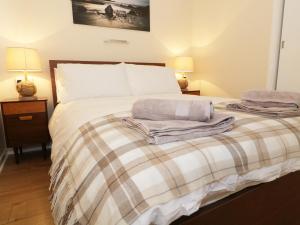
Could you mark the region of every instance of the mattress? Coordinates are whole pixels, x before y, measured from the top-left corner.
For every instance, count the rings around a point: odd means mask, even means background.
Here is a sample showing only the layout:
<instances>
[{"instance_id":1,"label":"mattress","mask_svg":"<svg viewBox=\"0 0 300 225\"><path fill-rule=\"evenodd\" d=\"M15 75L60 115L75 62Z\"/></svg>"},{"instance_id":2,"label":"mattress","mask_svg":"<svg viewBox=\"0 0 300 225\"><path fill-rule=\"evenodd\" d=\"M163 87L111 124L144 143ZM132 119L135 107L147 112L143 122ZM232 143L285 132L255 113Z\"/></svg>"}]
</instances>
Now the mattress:
<instances>
[{"instance_id":1,"label":"mattress","mask_svg":"<svg viewBox=\"0 0 300 225\"><path fill-rule=\"evenodd\" d=\"M131 224L138 225L157 224L161 225L168 224L180 217L184 215L190 215L195 212L201 207L216 201L249 186L261 183L268 182L294 171L300 170L300 161L298 156L299 146L299 133L300 119L296 118L290 123L295 123L294 130L295 134L285 136L279 132L277 137L272 137L266 142L269 148L276 145L278 140L284 138L285 145L280 145L280 147L293 148L297 154L292 157L287 157L283 160L278 160L278 163L272 163L265 166L250 170L246 173L232 173L219 179L206 183L197 189L169 201L160 201L160 204L154 205L141 213L129 223L125 220L121 220L117 223L111 219L112 215L109 210L101 216L104 217L102 221L108 221L106 225L113 224ZM58 105L50 121L49 128L53 143L51 159L54 165L59 164L58 160L62 158L66 153L64 149L66 144L74 135L79 128L92 121L115 114L127 114L136 100L140 98L188 99L199 98L195 96L175 95L161 95L157 96L124 97L110 98L100 98L80 100ZM73 214L68 216L69 225L78 220L82 217L81 213L75 210ZM229 101L229 99L205 97L199 97L203 99L211 99L216 104ZM62 208L66 207L65 203L56 201L56 208ZM62 220L58 220L57 216L54 212L54 219L57 224ZM273 121L263 121L262 126L270 123ZM227 157L221 154L217 157ZM251 143L244 142L250 146ZM89 222L89 224L99 224L95 223ZM246 147L251 150L251 146ZM62 217L66 215L59 215ZM68 193L63 194L68 195Z\"/></svg>"}]
</instances>

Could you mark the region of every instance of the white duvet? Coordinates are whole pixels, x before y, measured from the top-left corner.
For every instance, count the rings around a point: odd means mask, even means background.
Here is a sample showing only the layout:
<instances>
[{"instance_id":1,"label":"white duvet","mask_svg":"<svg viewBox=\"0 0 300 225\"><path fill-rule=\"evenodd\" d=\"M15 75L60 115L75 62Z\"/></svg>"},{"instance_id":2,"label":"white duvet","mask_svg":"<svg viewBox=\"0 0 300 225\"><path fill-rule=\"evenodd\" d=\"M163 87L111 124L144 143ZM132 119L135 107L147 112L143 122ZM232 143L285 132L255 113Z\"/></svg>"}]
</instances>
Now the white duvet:
<instances>
[{"instance_id":1,"label":"white duvet","mask_svg":"<svg viewBox=\"0 0 300 225\"><path fill-rule=\"evenodd\" d=\"M195 212L204 205L200 202L209 194L224 190L228 191L228 195L237 191L251 184L267 182L271 181L286 174L300 169L300 161L293 159L271 167L267 167L253 171L245 175L241 176L236 175L227 177L221 181L210 184L199 190L188 195L165 204L154 207L145 212L133 225L146 225L152 222L161 225L168 224L183 215L190 215ZM60 154L60 150L62 146L75 130L85 123L99 117L119 112L129 111L136 100L140 98L175 98L186 99L199 98L198 96L176 95L158 95L160 96L121 97L101 98L78 100L63 104L59 104L55 110L50 121L49 128L53 143L52 146L52 159L56 158L56 155ZM227 99L219 98L199 97L205 99L210 99L215 103L225 102ZM219 197L206 204L219 200Z\"/></svg>"}]
</instances>

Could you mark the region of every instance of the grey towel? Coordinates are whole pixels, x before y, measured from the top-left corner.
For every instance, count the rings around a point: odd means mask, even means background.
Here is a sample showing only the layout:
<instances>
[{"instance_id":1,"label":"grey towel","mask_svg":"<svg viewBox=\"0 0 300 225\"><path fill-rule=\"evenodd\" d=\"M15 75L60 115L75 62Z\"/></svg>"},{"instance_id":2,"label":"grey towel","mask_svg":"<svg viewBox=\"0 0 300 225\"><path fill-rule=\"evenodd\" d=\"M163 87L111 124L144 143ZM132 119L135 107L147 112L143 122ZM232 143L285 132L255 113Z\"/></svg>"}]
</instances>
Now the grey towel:
<instances>
[{"instance_id":1,"label":"grey towel","mask_svg":"<svg viewBox=\"0 0 300 225\"><path fill-rule=\"evenodd\" d=\"M258 106L258 105L264 107L293 107L300 108L300 93L294 92L271 91L263 91L256 90L252 91L248 91L242 94L242 98L241 96L242 101L244 101L249 104L254 104Z\"/></svg>"},{"instance_id":2,"label":"grey towel","mask_svg":"<svg viewBox=\"0 0 300 225\"><path fill-rule=\"evenodd\" d=\"M249 113L256 114L267 117L276 118L280 118L293 117L300 116L300 93L291 92L269 91L249 91L242 94L242 102L231 103L226 106L227 110L239 111Z\"/></svg>"},{"instance_id":3,"label":"grey towel","mask_svg":"<svg viewBox=\"0 0 300 225\"><path fill-rule=\"evenodd\" d=\"M219 113L215 113L213 118L207 122L189 121L178 120L158 121L146 120L129 118L123 118L123 123L128 127L136 130L143 135L150 144L163 144L171 142L188 140L202 137L215 135L231 130L233 127L234 121L234 117L224 114Z\"/></svg>"},{"instance_id":4,"label":"grey towel","mask_svg":"<svg viewBox=\"0 0 300 225\"><path fill-rule=\"evenodd\" d=\"M282 118L295 117L300 116L300 111L298 108L292 107L265 107L258 105L260 104L255 105L251 105L246 102L241 102L231 103L226 106L227 109L232 111L236 111L254 114L260 115L265 117L276 118Z\"/></svg>"},{"instance_id":5,"label":"grey towel","mask_svg":"<svg viewBox=\"0 0 300 225\"><path fill-rule=\"evenodd\" d=\"M161 121L168 120L183 120L198 121L205 122L209 120L213 117L214 109L211 101L207 100L175 100L169 99L171 100L165 99L143 99L138 101L134 103L132 110L132 115L134 119L141 119Z\"/></svg>"}]
</instances>

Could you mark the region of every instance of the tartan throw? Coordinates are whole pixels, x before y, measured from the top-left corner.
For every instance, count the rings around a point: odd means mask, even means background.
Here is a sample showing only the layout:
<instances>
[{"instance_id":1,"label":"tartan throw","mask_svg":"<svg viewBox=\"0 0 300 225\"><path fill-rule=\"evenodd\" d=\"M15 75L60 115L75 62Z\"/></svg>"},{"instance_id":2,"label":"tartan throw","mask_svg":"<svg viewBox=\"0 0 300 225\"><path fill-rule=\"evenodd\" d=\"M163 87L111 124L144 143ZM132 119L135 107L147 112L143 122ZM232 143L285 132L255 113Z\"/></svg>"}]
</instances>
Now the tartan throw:
<instances>
[{"instance_id":1,"label":"tartan throw","mask_svg":"<svg viewBox=\"0 0 300 225\"><path fill-rule=\"evenodd\" d=\"M75 224L85 225L90 224L120 225L131 224L141 215L150 208L184 196L209 184L231 175L243 175L251 171L283 162L289 159L300 159L300 117L280 119L272 119L236 112L228 112L237 118L232 131L218 135L181 142L176 142L163 145L149 145L139 133L122 125L121 118L129 116L129 113L121 113L105 116L89 122L80 127L66 142L57 158L53 159L53 164L50 171L52 196L52 211L56 224L62 225Z\"/></svg>"}]
</instances>

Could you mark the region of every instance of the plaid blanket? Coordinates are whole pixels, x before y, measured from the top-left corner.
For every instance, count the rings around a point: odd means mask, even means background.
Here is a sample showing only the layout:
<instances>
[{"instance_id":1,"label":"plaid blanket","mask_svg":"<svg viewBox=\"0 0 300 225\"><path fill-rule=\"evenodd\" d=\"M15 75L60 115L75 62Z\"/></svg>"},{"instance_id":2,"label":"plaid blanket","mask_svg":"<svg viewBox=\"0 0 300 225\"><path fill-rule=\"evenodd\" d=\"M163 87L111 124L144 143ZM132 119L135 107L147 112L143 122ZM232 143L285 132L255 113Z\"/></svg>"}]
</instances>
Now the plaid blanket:
<instances>
[{"instance_id":1,"label":"plaid blanket","mask_svg":"<svg viewBox=\"0 0 300 225\"><path fill-rule=\"evenodd\" d=\"M52 196L52 211L56 224L62 225L73 224L100 224L111 225L132 224L139 216L152 207L186 195L216 181L231 175L242 175L254 170L273 165L295 158L300 158L300 117L281 119L271 119L235 112L229 112L236 117L236 122L232 131L214 136L160 145L149 145L139 133L122 125L121 118L129 115L129 113L122 113L105 116L89 122L80 127L66 142L61 150L61 154L54 159L50 174L52 178L51 182Z\"/></svg>"}]
</instances>

